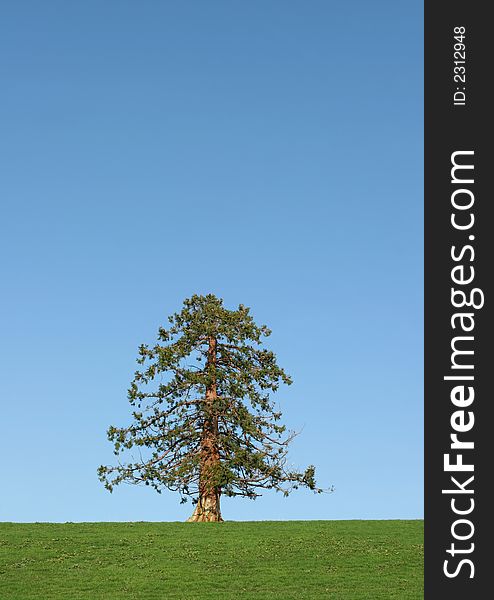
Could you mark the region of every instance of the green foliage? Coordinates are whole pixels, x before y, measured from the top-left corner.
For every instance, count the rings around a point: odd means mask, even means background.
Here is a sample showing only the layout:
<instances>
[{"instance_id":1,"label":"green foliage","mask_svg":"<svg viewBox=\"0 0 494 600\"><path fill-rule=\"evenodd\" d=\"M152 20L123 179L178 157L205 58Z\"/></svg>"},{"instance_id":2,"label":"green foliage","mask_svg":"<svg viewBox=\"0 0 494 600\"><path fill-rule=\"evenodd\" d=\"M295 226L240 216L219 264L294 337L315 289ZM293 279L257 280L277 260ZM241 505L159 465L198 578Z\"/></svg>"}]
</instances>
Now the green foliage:
<instances>
[{"instance_id":1,"label":"green foliage","mask_svg":"<svg viewBox=\"0 0 494 600\"><path fill-rule=\"evenodd\" d=\"M267 599L294 600L324 598L339 600L418 600L423 598L423 521L292 521L288 522L225 522L220 528L208 523L152 523L0 524L0 599L5 600L150 600Z\"/></svg>"},{"instance_id":2,"label":"green foliage","mask_svg":"<svg viewBox=\"0 0 494 600\"><path fill-rule=\"evenodd\" d=\"M218 461L207 466L208 485L219 489L223 495L256 498L262 488L272 488L286 494L302 485L320 493L315 481L315 468L311 466L301 472L287 467L287 448L294 435L280 423L281 413L275 409L271 396L283 384L291 385L291 379L277 363L275 354L262 345L271 332L265 325L257 326L247 307L240 305L235 311L224 308L222 300L210 294L186 299L181 311L169 317L169 327L159 329L157 343L153 346L141 344L137 361L140 366L129 388L128 398L133 410L133 422L127 427L109 427L108 434L116 455L129 451L134 454L130 461L113 466L101 466L97 472L109 491L121 482L149 484L159 492L165 489L179 492L183 501L190 497L196 500L200 491L201 473L204 479L205 438L208 434Z\"/></svg>"}]
</instances>

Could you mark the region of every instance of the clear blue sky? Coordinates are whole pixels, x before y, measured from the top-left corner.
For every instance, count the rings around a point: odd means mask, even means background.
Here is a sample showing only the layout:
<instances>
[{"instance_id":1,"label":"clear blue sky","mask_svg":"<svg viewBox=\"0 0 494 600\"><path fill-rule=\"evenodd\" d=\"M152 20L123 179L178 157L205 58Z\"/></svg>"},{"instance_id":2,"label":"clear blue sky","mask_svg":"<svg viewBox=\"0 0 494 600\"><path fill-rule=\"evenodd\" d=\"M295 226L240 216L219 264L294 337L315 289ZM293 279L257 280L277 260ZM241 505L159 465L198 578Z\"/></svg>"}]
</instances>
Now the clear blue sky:
<instances>
[{"instance_id":1,"label":"clear blue sky","mask_svg":"<svg viewBox=\"0 0 494 600\"><path fill-rule=\"evenodd\" d=\"M291 449L294 465L316 464L320 484L336 486L333 494L317 496L302 491L286 499L272 492L257 501L224 500L223 512L226 519L280 519L413 518L422 516L422 224L422 5L413 1L143 1L10 1L2 2L0 33L0 164L2 285L0 323L2 489L0 521L183 520L192 510L171 493L159 496L148 488L120 487L111 496L97 480L96 467L113 459L106 427L126 424L131 416L125 393L134 371L137 345L154 341L158 326L193 293L216 293L230 308L242 303L251 307L257 320L272 327L271 345L295 384L278 394L289 427L303 430Z\"/></svg>"}]
</instances>

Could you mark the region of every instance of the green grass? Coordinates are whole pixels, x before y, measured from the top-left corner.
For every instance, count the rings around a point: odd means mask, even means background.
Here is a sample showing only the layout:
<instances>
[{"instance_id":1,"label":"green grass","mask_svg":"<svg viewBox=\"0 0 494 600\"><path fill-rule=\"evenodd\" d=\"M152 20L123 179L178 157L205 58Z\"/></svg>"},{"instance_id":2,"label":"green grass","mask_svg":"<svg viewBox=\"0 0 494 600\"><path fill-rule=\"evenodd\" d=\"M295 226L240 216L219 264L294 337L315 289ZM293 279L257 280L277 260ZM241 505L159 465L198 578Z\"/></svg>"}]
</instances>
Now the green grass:
<instances>
[{"instance_id":1,"label":"green grass","mask_svg":"<svg viewBox=\"0 0 494 600\"><path fill-rule=\"evenodd\" d=\"M358 600L398 599L423 599L423 521L291 521L281 522L172 523L0 524L0 599L41 600L164 599L289 599L320 598Z\"/></svg>"}]
</instances>

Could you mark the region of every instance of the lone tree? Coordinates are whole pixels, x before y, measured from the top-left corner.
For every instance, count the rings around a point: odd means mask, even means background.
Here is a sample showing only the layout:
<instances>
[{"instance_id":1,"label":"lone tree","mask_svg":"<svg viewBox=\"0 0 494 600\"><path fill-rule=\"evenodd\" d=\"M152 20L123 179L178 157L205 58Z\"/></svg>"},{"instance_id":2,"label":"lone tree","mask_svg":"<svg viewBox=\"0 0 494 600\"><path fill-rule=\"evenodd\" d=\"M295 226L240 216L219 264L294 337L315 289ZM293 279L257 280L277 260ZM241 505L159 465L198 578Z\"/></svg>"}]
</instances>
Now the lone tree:
<instances>
[{"instance_id":1,"label":"lone tree","mask_svg":"<svg viewBox=\"0 0 494 600\"><path fill-rule=\"evenodd\" d=\"M220 495L256 498L262 489L275 489L287 495L301 485L321 493L314 480L315 468L310 465L303 473L287 468L287 447L295 435L278 423L281 416L270 399L269 392L275 392L281 383L290 384L292 379L277 365L274 353L262 347L262 339L271 333L268 327L255 325L248 308L241 305L235 310L225 310L222 300L210 294L206 296L195 295L185 300L182 310L169 318L170 328L159 328L158 343L153 347L141 344L137 361L142 367L135 375L128 393L134 420L130 426L121 428L110 426L107 438L114 443L114 454L119 455L122 451L137 448L140 459L116 466L101 466L98 470L99 477L109 491L122 482L151 485L159 492L166 489L179 492L184 503L190 496L196 507L189 521L221 521Z\"/></svg>"}]
</instances>

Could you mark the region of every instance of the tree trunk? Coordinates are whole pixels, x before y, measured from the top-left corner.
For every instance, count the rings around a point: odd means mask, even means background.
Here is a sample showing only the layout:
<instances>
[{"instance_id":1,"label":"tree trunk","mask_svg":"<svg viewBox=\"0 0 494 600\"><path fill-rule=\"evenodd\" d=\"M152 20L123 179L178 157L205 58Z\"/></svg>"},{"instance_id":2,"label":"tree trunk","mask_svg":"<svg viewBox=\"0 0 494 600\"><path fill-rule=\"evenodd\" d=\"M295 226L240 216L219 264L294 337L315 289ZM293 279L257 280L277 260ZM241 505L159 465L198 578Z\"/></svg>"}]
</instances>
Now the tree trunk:
<instances>
[{"instance_id":1,"label":"tree trunk","mask_svg":"<svg viewBox=\"0 0 494 600\"><path fill-rule=\"evenodd\" d=\"M216 364L216 338L210 337L209 342L207 366L212 374L212 380L206 389L206 411L202 436L200 465L199 488L199 497L195 510L187 522L223 522L220 509L221 488L216 484L217 472L220 461L218 438L218 416L214 406L217 399L217 389L215 372Z\"/></svg>"},{"instance_id":2,"label":"tree trunk","mask_svg":"<svg viewBox=\"0 0 494 600\"><path fill-rule=\"evenodd\" d=\"M186 521L191 522L221 522L223 521L220 510L220 494L218 489L211 494L207 495L200 495L195 509L191 517Z\"/></svg>"}]
</instances>

